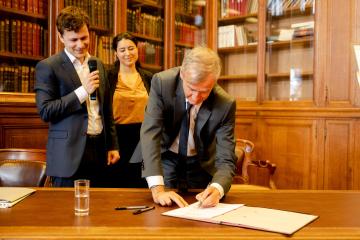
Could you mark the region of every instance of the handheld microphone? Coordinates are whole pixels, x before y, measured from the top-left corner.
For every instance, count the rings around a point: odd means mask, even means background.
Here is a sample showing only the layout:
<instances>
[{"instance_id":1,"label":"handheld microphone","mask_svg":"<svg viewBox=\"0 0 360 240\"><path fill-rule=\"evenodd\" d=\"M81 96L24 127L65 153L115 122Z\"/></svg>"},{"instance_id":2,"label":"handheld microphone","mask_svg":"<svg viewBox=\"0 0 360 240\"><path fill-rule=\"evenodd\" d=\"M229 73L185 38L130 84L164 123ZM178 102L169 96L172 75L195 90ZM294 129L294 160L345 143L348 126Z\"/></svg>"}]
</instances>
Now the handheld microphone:
<instances>
[{"instance_id":1,"label":"handheld microphone","mask_svg":"<svg viewBox=\"0 0 360 240\"><path fill-rule=\"evenodd\" d=\"M97 61L94 59L89 59L88 62L88 64L90 72L96 71L97 69ZM96 100L96 89L92 94L91 92L90 99L92 100Z\"/></svg>"}]
</instances>

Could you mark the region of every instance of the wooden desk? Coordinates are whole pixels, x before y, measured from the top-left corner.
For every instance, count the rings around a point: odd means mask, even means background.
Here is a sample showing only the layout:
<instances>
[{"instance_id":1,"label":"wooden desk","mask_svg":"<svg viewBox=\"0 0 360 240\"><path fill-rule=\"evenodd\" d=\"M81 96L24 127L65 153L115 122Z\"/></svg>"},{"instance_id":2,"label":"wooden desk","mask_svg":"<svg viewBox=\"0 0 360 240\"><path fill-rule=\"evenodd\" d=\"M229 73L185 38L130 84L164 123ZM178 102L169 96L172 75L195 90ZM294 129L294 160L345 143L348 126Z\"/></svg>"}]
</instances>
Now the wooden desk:
<instances>
[{"instance_id":1,"label":"wooden desk","mask_svg":"<svg viewBox=\"0 0 360 240\"><path fill-rule=\"evenodd\" d=\"M134 216L131 211L115 211L114 207L121 205L153 205L149 190L129 189L91 189L90 215L85 217L76 217L73 210L74 200L72 189L38 189L38 191L10 209L0 209L0 239L7 239L99 239L218 239L287 239L288 237L280 234L220 225L162 216L160 213L172 209L158 206L154 210ZM319 218L293 235L291 239L360 239L360 191L283 191L277 190L275 191L258 191L254 192L230 191L224 202L231 203L243 203L250 206L257 206L303 212L321 216ZM185 196L189 203L195 202L193 193Z\"/></svg>"}]
</instances>

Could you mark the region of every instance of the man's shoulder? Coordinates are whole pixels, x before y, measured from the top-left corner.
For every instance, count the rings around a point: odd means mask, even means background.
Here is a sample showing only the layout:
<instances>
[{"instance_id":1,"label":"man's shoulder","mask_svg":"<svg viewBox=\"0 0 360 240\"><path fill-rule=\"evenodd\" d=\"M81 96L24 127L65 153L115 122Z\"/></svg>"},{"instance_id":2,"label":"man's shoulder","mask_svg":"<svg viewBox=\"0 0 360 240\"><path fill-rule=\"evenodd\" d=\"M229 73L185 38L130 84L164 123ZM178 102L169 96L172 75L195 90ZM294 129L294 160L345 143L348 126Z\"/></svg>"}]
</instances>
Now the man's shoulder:
<instances>
[{"instance_id":1,"label":"man's shoulder","mask_svg":"<svg viewBox=\"0 0 360 240\"><path fill-rule=\"evenodd\" d=\"M216 97L217 98L221 100L222 102L226 102L231 103L235 102L235 98L229 94L218 84L217 83L214 87L214 93Z\"/></svg>"},{"instance_id":2,"label":"man's shoulder","mask_svg":"<svg viewBox=\"0 0 360 240\"><path fill-rule=\"evenodd\" d=\"M61 63L63 61L63 57L61 52L59 53L58 53L48 57L48 58L42 60L37 64L40 65L44 64L48 65L52 65L50 66L55 65Z\"/></svg>"},{"instance_id":3,"label":"man's shoulder","mask_svg":"<svg viewBox=\"0 0 360 240\"><path fill-rule=\"evenodd\" d=\"M162 80L173 80L179 75L180 71L180 67L173 67L175 68L171 68L160 72L155 74L156 76Z\"/></svg>"}]
</instances>

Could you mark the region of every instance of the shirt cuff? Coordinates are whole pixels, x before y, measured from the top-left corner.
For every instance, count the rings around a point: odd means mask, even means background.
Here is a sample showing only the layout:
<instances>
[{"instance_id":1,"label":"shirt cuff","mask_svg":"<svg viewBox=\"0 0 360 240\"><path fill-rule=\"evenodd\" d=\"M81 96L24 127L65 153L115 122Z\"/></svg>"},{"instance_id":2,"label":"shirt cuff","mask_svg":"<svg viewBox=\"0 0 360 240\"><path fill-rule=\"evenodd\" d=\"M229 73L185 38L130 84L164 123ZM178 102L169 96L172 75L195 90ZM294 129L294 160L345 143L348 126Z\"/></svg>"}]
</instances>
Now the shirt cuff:
<instances>
[{"instance_id":1,"label":"shirt cuff","mask_svg":"<svg viewBox=\"0 0 360 240\"><path fill-rule=\"evenodd\" d=\"M159 175L155 176L150 176L146 177L146 180L148 184L148 187L151 188L154 186L159 185L166 185L164 184L164 180L163 176Z\"/></svg>"},{"instance_id":2,"label":"shirt cuff","mask_svg":"<svg viewBox=\"0 0 360 240\"><path fill-rule=\"evenodd\" d=\"M224 195L224 190L222 186L220 184L216 183L211 183L210 186L215 188L219 191L220 195L220 200Z\"/></svg>"},{"instance_id":3,"label":"shirt cuff","mask_svg":"<svg viewBox=\"0 0 360 240\"><path fill-rule=\"evenodd\" d=\"M83 86L82 86L78 88L74 91L78 98L81 104L85 102L89 95Z\"/></svg>"}]
</instances>

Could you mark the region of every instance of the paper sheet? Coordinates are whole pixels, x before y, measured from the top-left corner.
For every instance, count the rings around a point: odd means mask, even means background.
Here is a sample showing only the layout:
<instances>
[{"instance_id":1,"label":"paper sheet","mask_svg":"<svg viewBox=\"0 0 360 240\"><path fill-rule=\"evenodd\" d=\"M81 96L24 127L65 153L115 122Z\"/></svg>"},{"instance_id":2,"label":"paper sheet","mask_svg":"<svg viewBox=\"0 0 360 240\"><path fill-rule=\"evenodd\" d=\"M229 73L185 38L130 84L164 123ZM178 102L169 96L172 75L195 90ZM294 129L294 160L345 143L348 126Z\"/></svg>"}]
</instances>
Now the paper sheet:
<instances>
[{"instance_id":1,"label":"paper sheet","mask_svg":"<svg viewBox=\"0 0 360 240\"><path fill-rule=\"evenodd\" d=\"M235 209L243 206L243 204L229 204L219 203L216 207L208 208L203 208L199 207L199 202L197 202L187 206L189 207L180 208L163 213L163 215L175 217L185 218L192 219L209 219L218 216Z\"/></svg>"}]
</instances>

